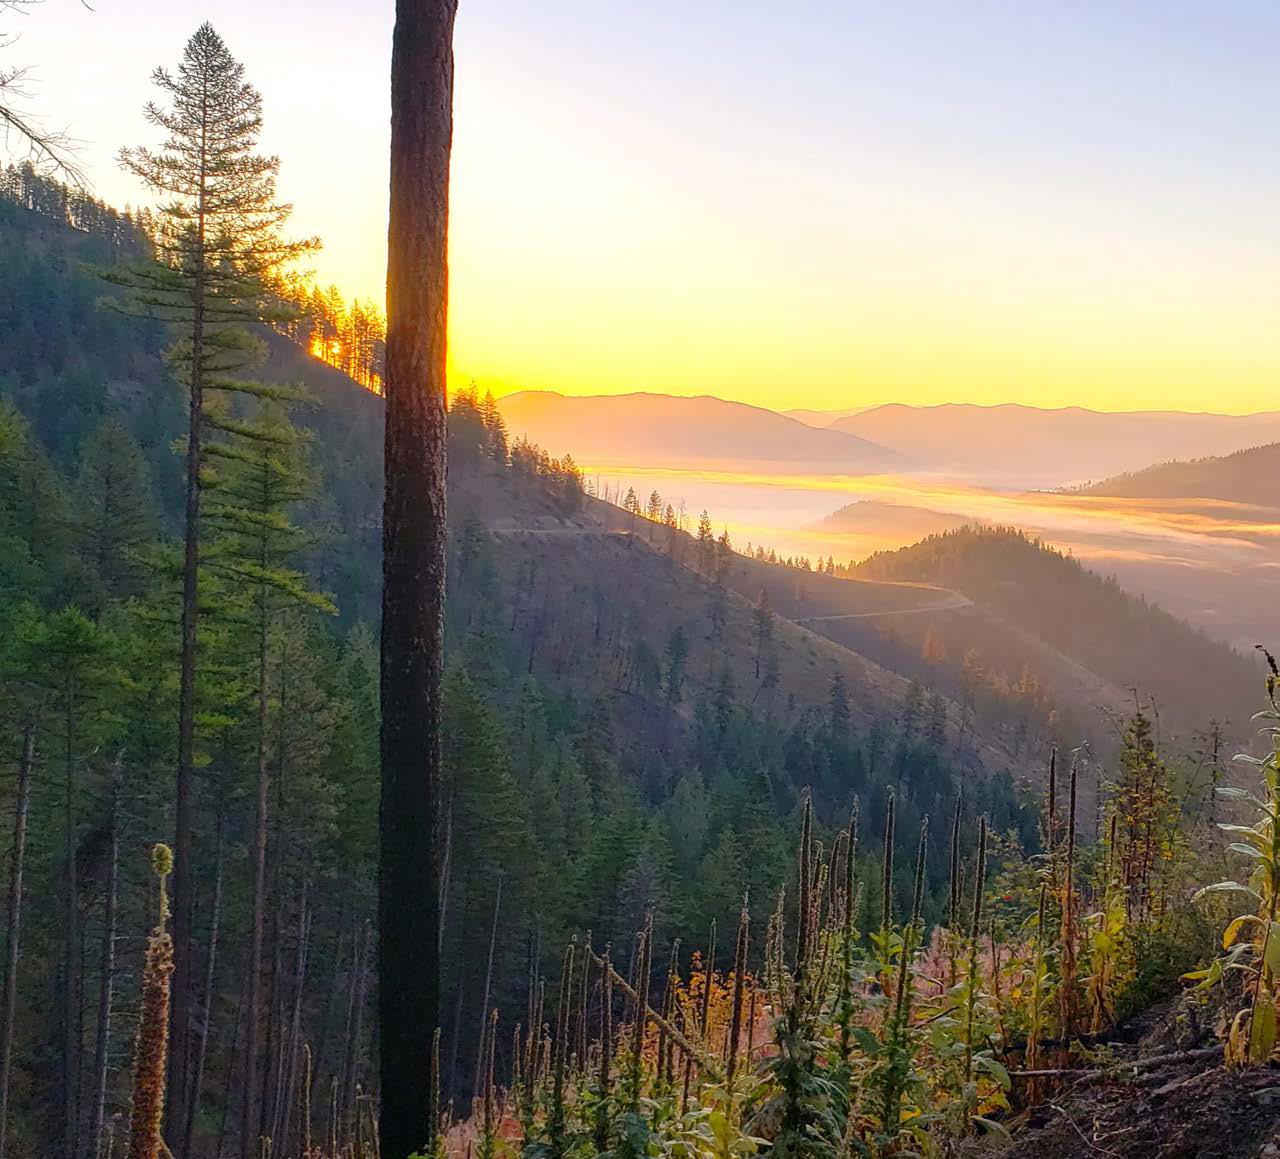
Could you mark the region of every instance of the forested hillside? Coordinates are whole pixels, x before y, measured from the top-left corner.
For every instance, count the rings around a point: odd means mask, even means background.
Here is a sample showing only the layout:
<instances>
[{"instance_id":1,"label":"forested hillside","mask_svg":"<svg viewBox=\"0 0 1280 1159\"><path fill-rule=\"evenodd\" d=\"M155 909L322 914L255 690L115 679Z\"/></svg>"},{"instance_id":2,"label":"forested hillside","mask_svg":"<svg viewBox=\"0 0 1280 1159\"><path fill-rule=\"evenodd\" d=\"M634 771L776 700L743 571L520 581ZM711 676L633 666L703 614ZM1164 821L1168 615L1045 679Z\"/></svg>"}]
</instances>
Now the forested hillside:
<instances>
[{"instance_id":1,"label":"forested hillside","mask_svg":"<svg viewBox=\"0 0 1280 1159\"><path fill-rule=\"evenodd\" d=\"M1030 833L1008 779L959 756L947 705L725 587L719 562L702 569L694 540L681 560L584 493L574 465L507 438L494 409L464 392L453 403L446 749L448 770L445 1088L462 1099L471 1089L484 1010L523 1002L527 976L552 962L571 928L623 942L652 905L660 937L700 938L712 919L733 921L745 882L762 921L790 867L786 819L811 785L820 829L836 826L856 797L877 812L895 787L901 825L952 810L958 791L1001 826ZM70 215L62 198L31 208L0 201L0 323L5 327L0 438L5 768L18 771L26 734L33 738L19 997L10 1098L23 1147L54 1134L86 1141L125 1109L142 945L153 901L146 850L169 832L180 480L181 393L165 370L163 327L119 312L98 272L145 252L145 238L104 206ZM262 1132L287 1141L302 1042L310 1043L319 1090L336 1082L340 1119L354 1121L359 1085L369 1083L370 923L377 772L376 608L381 401L276 334L263 333L265 380L305 386L290 420L309 435L290 449L280 511L296 529L272 544L276 581L262 636L254 610L264 587L234 564L253 532L232 518L253 495L209 512L209 602L198 722L197 1006L203 1013L193 1139L202 1154L236 1137L243 1087L243 1021L257 793L267 784ZM946 884L942 850L928 866L928 908L937 913ZM875 856L866 857L867 907L879 889ZM496 929L491 977L475 974Z\"/></svg>"},{"instance_id":2,"label":"forested hillside","mask_svg":"<svg viewBox=\"0 0 1280 1159\"><path fill-rule=\"evenodd\" d=\"M445 745L443 1091L460 1109L483 1084L483 1029L491 1011L523 1011L571 935L617 945L705 946L710 925L731 929L746 891L748 919L765 927L794 869L792 827L810 790L810 842L835 841L856 801L865 817L884 817L892 793L898 832L919 833L925 816L960 818L952 842L933 841L921 862L919 925L955 920L957 855L984 816L1009 857L1046 839L1029 805L1049 763L1049 749L1093 734L1101 763L1080 783L1081 813L1102 826L1115 738L1097 724L1098 706L1122 712L1131 685L1189 730L1252 701L1253 665L1014 531L965 528L868 561L847 576L738 554L704 515L696 534L681 531L658 495L617 508L586 493L574 462L508 436L497 406L463 389L452 401ZM147 850L170 831L181 482L182 391L167 369L163 327L130 315L102 273L147 256L144 223L25 176L23 198L0 201L0 319L12 337L0 353L0 504L4 761L12 806L26 821L2 845L10 875L22 863L26 882L6 944L21 947L8 1084L12 1143L27 1155L55 1136L73 1151L124 1128L144 943L154 904ZM307 1057L313 1090L330 1092L317 1118L337 1139L356 1137L373 1074L372 967L378 716L376 625L380 538L381 401L284 333L262 330L260 374L273 393L238 405L227 431L267 419L280 452L220 463L209 514L198 736L194 1083L189 1154L234 1153L245 1116L286 1155L301 1146L296 1112ZM898 857L885 893L882 829L875 823L855 855L849 926L873 931L886 905L910 914L914 869ZM244 1039L255 913L262 921L262 1034L251 1065ZM1157 766L1146 716L1127 729L1119 780ZM1188 823L1204 815L1203 774L1177 765ZM489 1040L500 1073L522 1066L521 1052ZM253 859L263 839L263 905L255 906ZM255 544L271 554L267 569L244 564ZM785 895L786 922L813 901ZM261 1094L245 1111L248 1065ZM69 342L46 338L50 316Z\"/></svg>"},{"instance_id":3,"label":"forested hillside","mask_svg":"<svg viewBox=\"0 0 1280 1159\"><path fill-rule=\"evenodd\" d=\"M1137 471L1112 477L1081 489L1083 493L1123 497L1209 499L1275 508L1280 506L1280 442L1239 450L1231 455L1165 462Z\"/></svg>"},{"instance_id":4,"label":"forested hillside","mask_svg":"<svg viewBox=\"0 0 1280 1159\"><path fill-rule=\"evenodd\" d=\"M1115 581L1087 569L1076 560L1013 528L969 526L930 536L914 546L872 555L854 571L861 577L929 582L958 591L991 616L938 618L925 629L933 638L916 644L925 656L946 654L953 661L997 670L1009 682L1017 682L1024 666L1047 673L1054 657L1043 652L1046 646L1096 679L1095 704L1120 713L1124 698L1153 698L1167 726L1187 737L1213 720L1235 720L1241 740L1248 736L1239 709L1261 677L1261 666L1253 656L1244 656L1148 602L1123 591Z\"/></svg>"}]
</instances>

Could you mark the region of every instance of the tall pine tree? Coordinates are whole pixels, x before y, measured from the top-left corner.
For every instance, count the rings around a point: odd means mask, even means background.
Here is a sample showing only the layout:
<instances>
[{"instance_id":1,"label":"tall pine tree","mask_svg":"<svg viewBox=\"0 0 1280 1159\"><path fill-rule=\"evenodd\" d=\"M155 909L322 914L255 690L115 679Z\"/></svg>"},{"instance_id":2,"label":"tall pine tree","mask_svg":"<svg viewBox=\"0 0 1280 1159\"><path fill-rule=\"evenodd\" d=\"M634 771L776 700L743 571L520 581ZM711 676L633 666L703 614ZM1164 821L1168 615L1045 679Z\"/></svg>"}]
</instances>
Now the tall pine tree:
<instances>
[{"instance_id":1,"label":"tall pine tree","mask_svg":"<svg viewBox=\"0 0 1280 1159\"><path fill-rule=\"evenodd\" d=\"M157 231L157 261L137 264L112 276L130 290L122 308L171 322L177 338L169 353L172 371L190 392L187 436L177 769L175 790L173 916L174 970L168 1107L169 1139L183 1140L182 1109L187 1105L191 1013L195 853L194 802L202 469L209 398L261 391L239 375L258 353L258 344L246 327L269 320L279 311L270 288L279 271L313 244L284 240L280 231L292 208L278 201L275 188L279 159L256 152L262 125L262 99L213 27L205 22L187 43L176 76L159 67L152 76L165 104L148 103L145 118L166 135L161 147L122 149L120 163L162 198Z\"/></svg>"}]
</instances>

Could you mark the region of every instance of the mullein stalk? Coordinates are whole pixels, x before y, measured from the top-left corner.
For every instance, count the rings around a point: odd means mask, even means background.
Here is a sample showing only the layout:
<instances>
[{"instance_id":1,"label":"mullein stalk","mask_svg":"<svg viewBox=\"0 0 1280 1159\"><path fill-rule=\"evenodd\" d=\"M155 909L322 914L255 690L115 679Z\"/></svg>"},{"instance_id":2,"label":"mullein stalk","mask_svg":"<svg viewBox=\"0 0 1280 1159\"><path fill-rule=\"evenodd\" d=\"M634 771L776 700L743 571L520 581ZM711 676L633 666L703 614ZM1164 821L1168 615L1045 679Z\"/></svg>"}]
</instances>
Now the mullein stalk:
<instances>
[{"instance_id":1,"label":"mullein stalk","mask_svg":"<svg viewBox=\"0 0 1280 1159\"><path fill-rule=\"evenodd\" d=\"M429 1091L429 1116L433 1140L441 1136L440 1059L441 1029L438 1025L433 1032L431 1063L431 1081Z\"/></svg>"},{"instance_id":2,"label":"mullein stalk","mask_svg":"<svg viewBox=\"0 0 1280 1159\"><path fill-rule=\"evenodd\" d=\"M1071 765L1065 859L1062 883L1061 951L1060 1016L1062 1038L1069 1040L1075 1035L1077 1019L1076 1000L1076 942L1075 917L1074 873L1077 796L1078 753L1074 753Z\"/></svg>"},{"instance_id":3,"label":"mullein stalk","mask_svg":"<svg viewBox=\"0 0 1280 1159\"><path fill-rule=\"evenodd\" d=\"M811 860L812 856L812 803L807 791L803 799L799 857L799 891L797 917L797 934L795 964L795 973L798 980L803 975L809 951L811 898L812 894Z\"/></svg>"},{"instance_id":4,"label":"mullein stalk","mask_svg":"<svg viewBox=\"0 0 1280 1159\"><path fill-rule=\"evenodd\" d=\"M166 1151L161 1135L168 1049L170 990L174 964L172 939L167 929L168 907L165 883L173 868L173 854L167 846L158 843L152 850L152 865L159 881L159 903L157 923L147 945L142 980L141 1013L137 1038L133 1101L128 1159L159 1159Z\"/></svg>"},{"instance_id":5,"label":"mullein stalk","mask_svg":"<svg viewBox=\"0 0 1280 1159\"><path fill-rule=\"evenodd\" d=\"M673 1020L673 1008L675 1001L675 989L678 979L678 957L680 942L678 938L673 940L669 957L660 1012L663 1020L659 1024L657 1052L655 1063L656 1081L665 1089L669 1089L672 1080L670 1055L672 1043L667 1031L667 1023Z\"/></svg>"},{"instance_id":6,"label":"mullein stalk","mask_svg":"<svg viewBox=\"0 0 1280 1159\"><path fill-rule=\"evenodd\" d=\"M599 1066L599 1087L594 1138L597 1153L609 1150L609 1106L611 1091L611 1068L613 1037L612 1012L612 982L611 945L605 944L601 973L600 1059Z\"/></svg>"},{"instance_id":7,"label":"mullein stalk","mask_svg":"<svg viewBox=\"0 0 1280 1159\"><path fill-rule=\"evenodd\" d=\"M498 1010L491 1012L482 1050L480 1070L481 1082L482 1133L480 1152L481 1159L493 1159L496 1153L497 1125L494 1073L498 1019Z\"/></svg>"},{"instance_id":8,"label":"mullein stalk","mask_svg":"<svg viewBox=\"0 0 1280 1159\"><path fill-rule=\"evenodd\" d=\"M1005 1010L1001 986L1001 972L1000 944L997 939L996 921L993 916L989 922L989 941L992 960L992 990L995 1003L997 1020L997 1030L1002 1051L1009 1040Z\"/></svg>"},{"instance_id":9,"label":"mullein stalk","mask_svg":"<svg viewBox=\"0 0 1280 1159\"><path fill-rule=\"evenodd\" d=\"M969 933L966 1009L965 1062L965 1077L966 1087L973 1079L974 1033L978 995L979 971L979 940L981 925L983 896L985 885L987 846L987 822L985 816L980 819L975 869L972 921Z\"/></svg>"},{"instance_id":10,"label":"mullein stalk","mask_svg":"<svg viewBox=\"0 0 1280 1159\"><path fill-rule=\"evenodd\" d=\"M579 995L579 1006L577 1014L576 1052L579 1070L587 1067L588 1041L588 1027L587 1023L593 953L592 946L592 930L587 930L584 942L583 967Z\"/></svg>"},{"instance_id":11,"label":"mullein stalk","mask_svg":"<svg viewBox=\"0 0 1280 1159\"><path fill-rule=\"evenodd\" d=\"M548 1125L550 1154L557 1159L564 1154L566 1121L564 1100L567 1057L569 1048L568 1027L576 945L576 937L571 939L566 950L561 973L552 1059L552 1102Z\"/></svg>"},{"instance_id":12,"label":"mullein stalk","mask_svg":"<svg viewBox=\"0 0 1280 1159\"><path fill-rule=\"evenodd\" d=\"M826 908L828 925L836 923L843 911L843 901L841 872L844 864L845 845L848 834L843 829L838 832L832 847L827 880L827 899Z\"/></svg>"},{"instance_id":13,"label":"mullein stalk","mask_svg":"<svg viewBox=\"0 0 1280 1159\"><path fill-rule=\"evenodd\" d=\"M889 966L889 942L892 926L892 885L894 864L895 796L891 790L887 799L882 870L883 884L881 934L885 968Z\"/></svg>"},{"instance_id":14,"label":"mullein stalk","mask_svg":"<svg viewBox=\"0 0 1280 1159\"><path fill-rule=\"evenodd\" d=\"M628 1095L628 1111L638 1113L643 1084L643 1047L648 1018L648 1001L651 961L653 922L652 910L647 913L635 955L637 966L635 1012Z\"/></svg>"},{"instance_id":15,"label":"mullein stalk","mask_svg":"<svg viewBox=\"0 0 1280 1159\"><path fill-rule=\"evenodd\" d=\"M747 899L744 895L740 916L734 962L734 985L726 1073L726 1083L731 1104L736 1073L742 1024L743 1001L748 950L749 928L749 915Z\"/></svg>"},{"instance_id":16,"label":"mullein stalk","mask_svg":"<svg viewBox=\"0 0 1280 1159\"><path fill-rule=\"evenodd\" d=\"M1045 847L1051 880L1051 885L1056 888L1057 820L1057 749L1055 745L1051 750L1046 803L1044 834Z\"/></svg>"},{"instance_id":17,"label":"mullein stalk","mask_svg":"<svg viewBox=\"0 0 1280 1159\"><path fill-rule=\"evenodd\" d=\"M303 1084L300 1129L302 1148L302 1159L311 1159L312 1153L311 1124L312 1058L310 1043L303 1043Z\"/></svg>"},{"instance_id":18,"label":"mullein stalk","mask_svg":"<svg viewBox=\"0 0 1280 1159\"><path fill-rule=\"evenodd\" d=\"M950 840L948 918L947 927L948 989L953 988L957 980L958 962L960 887L960 836L963 801L962 795L958 793L952 821Z\"/></svg>"},{"instance_id":19,"label":"mullein stalk","mask_svg":"<svg viewBox=\"0 0 1280 1159\"><path fill-rule=\"evenodd\" d=\"M1026 1058L1026 1068L1031 1071L1040 1070L1041 1052L1040 1041L1043 1030L1043 995L1045 971L1045 949L1047 930L1046 921L1047 899L1047 885L1042 883L1039 892L1039 897L1031 995L1031 1007ZM1029 1080L1027 1092L1028 1103L1034 1105L1038 1102L1039 1086L1038 1079L1034 1077Z\"/></svg>"},{"instance_id":20,"label":"mullein stalk","mask_svg":"<svg viewBox=\"0 0 1280 1159\"><path fill-rule=\"evenodd\" d=\"M914 875L912 908L909 920L903 930L896 990L886 1036L890 1053L889 1066L885 1076L882 1122L889 1139L895 1139L900 1126L902 1097L911 1071L909 1030L914 986L910 968L920 935L925 861L927 849L928 818L922 820Z\"/></svg>"},{"instance_id":21,"label":"mullein stalk","mask_svg":"<svg viewBox=\"0 0 1280 1159\"><path fill-rule=\"evenodd\" d=\"M848 827L843 851L845 856L842 924L840 941L841 949L841 971L839 1007L840 1037L840 1056L843 1063L848 1065L852 1052L852 962L854 934L854 921L857 896L855 888L855 874L858 831L859 805L855 800Z\"/></svg>"}]
</instances>

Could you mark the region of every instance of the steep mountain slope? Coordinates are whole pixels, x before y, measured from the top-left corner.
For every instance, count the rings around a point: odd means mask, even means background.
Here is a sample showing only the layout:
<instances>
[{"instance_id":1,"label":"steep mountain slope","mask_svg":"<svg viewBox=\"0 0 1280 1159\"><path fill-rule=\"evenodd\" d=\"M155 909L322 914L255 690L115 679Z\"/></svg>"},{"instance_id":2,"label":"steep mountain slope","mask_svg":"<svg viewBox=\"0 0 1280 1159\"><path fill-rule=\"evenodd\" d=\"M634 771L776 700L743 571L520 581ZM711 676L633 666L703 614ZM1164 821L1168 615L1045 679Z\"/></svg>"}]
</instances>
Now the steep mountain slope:
<instances>
[{"instance_id":1,"label":"steep mountain slope","mask_svg":"<svg viewBox=\"0 0 1280 1159\"><path fill-rule=\"evenodd\" d=\"M824 610L801 595L794 569L742 560L732 582L716 583L623 526L623 511L580 494L571 508L537 481L478 460L462 439L453 450L450 489L456 552L465 552L460 539L482 533L492 550L493 571L510 600L506 645L531 673L567 694L613 697L630 730L643 735L644 716L627 717L626 704L664 695L672 636L682 634L686 693L670 707L685 729L698 700L726 695L782 725L786 715L819 716L838 675L847 692L850 723L862 731L895 719L909 681L785 618ZM13 338L0 353L0 393L32 422L33 432L55 461L72 470L83 438L108 416L120 416L142 445L171 530L177 529L181 473L171 445L183 430L182 398L163 366L163 328L101 308L104 286L92 271L121 258L119 248L97 237L0 201L0 298ZM334 593L345 624L376 619L379 581L382 401L278 335L264 332L265 379L303 384L311 401L298 408L298 420L309 430L318 486L304 517L320 538L308 562L318 585ZM793 454L809 454L816 444L873 458L881 453L848 436L822 434L766 411L708 400L650 400L638 404L652 415L651 438L658 440L666 402L687 403L698 420L684 447L691 456L697 439L745 437L748 454L766 455L777 449L772 433L783 430ZM752 607L763 587L778 593L771 672L763 662ZM971 770L1001 770L1012 764L1009 753L972 736L965 759ZM861 588L893 601L915 589L891 584L832 583L839 595ZM467 624L480 614L461 575L451 602ZM48 312L58 317L66 342L46 343L37 321ZM564 431L546 430L547 445L582 455ZM733 429L716 436L711 423L727 416Z\"/></svg>"},{"instance_id":2,"label":"steep mountain slope","mask_svg":"<svg viewBox=\"0 0 1280 1159\"><path fill-rule=\"evenodd\" d=\"M1011 726L1010 700L993 698L985 721L966 712L964 683L951 671L921 659L929 629L943 630L954 662L976 646L1014 687L1027 664L1042 675L1058 715L1086 722L1100 705L1119 712L1134 681L1201 723L1200 705L1232 702L1239 669L1210 648L1207 662L1130 674L1103 655L1056 636L1052 626L1016 617L941 570L872 561L852 582L733 555L714 577L691 537L640 521L586 496L571 515L504 473L485 469L457 454L452 482L457 527L473 521L484 528L514 608L506 630L526 653L526 667L567 688L624 690L663 675L664 652L677 628L684 630L690 695L679 716L700 696L714 696L727 671L740 704L777 710L824 704L837 671L848 690L852 720L868 731L898 715L912 685L936 686L947 742L971 768L1008 769L1028 743L1044 743L1049 716ZM30 417L54 457L71 465L84 432L107 414L122 414L146 450L157 489L176 516L177 464L169 446L181 429L182 409L159 356L165 339L159 328L99 311L100 283L84 268L111 257L98 240L13 209L0 243L0 292L16 339L6 344L0 390ZM268 378L304 382L315 403L300 415L312 432L320 495L310 518L323 534L310 562L320 585L335 592L347 623L374 618L377 610L381 433L381 401L277 335L266 335ZM589 416L649 414L648 425L625 422L605 434L615 448L642 446L659 455L664 435L690 457L707 437L720 454L731 454L740 433L750 455L816 453L813 437L834 453L880 454L848 436L817 431L765 411L702 399L550 399L553 410ZM752 609L765 592L777 621L777 672L771 687L763 689ZM1148 636L1118 636L1113 620L1100 636L1167 655L1161 634L1183 642L1183 626L1152 611ZM70 342L45 344L33 317L57 309ZM547 446L586 459L571 426L542 430ZM700 419L694 426L669 422L669 403ZM38 293L25 298L15 290L35 275ZM723 432L713 431L709 420L731 422ZM1015 571L996 583L1019 584Z\"/></svg>"},{"instance_id":3,"label":"steep mountain slope","mask_svg":"<svg viewBox=\"0 0 1280 1159\"><path fill-rule=\"evenodd\" d=\"M745 891L761 929L794 863L790 822L808 788L823 839L848 819L855 797L870 816L883 816L890 791L904 832L953 813L962 788L968 811L1033 840L1034 822L1004 770L1013 757L960 721L957 705L754 603L763 575L780 593L795 571L726 558L711 569L691 567L703 550L683 536L687 559L619 524L623 511L588 499L573 468L520 446L509 455L491 415L459 392L450 410L450 528L442 776L447 882L442 892L446 1090L461 1103L471 1096L476 1028L491 1009L519 1009L531 969L549 970L573 931L626 946L649 911L663 946L736 921ZM164 370L164 331L102 310L103 287L85 266L119 256L61 222L16 214L0 228L0 305L6 325L0 393L0 717L6 742L0 804L14 808L16 742L35 711L41 759L30 806L30 893L24 921L10 1123L19 1152L43 1155L62 1122L76 1074L88 1075L100 1027L114 1061L105 1113L125 1115L143 931L154 922L154 887L144 850L172 831L177 621L169 568L183 461L171 446L182 429L181 391ZM305 384L316 403L298 414L310 429L315 496L289 513L320 540L303 563L316 588L335 593L343 619L273 607L264 638L245 581L214 511L206 525L198 741L209 757L196 778L192 867L200 915L202 1025L209 1028L208 1076L197 1153L214 1154L220 1125L238 1105L236 1028L252 951L251 857L258 838L258 792L268 790L269 973L281 988L263 1013L272 1040L315 1043L314 1074L325 1089L369 1075L371 1015L365 1011L377 833L380 400L268 333L268 376ZM62 961L84 963L81 1050L48 993ZM63 919L63 850L69 847L85 891L80 939ZM119 818L119 935L99 937L99 920ZM945 907L947 856L938 842L925 874L931 915ZM865 926L880 895L874 834L860 859ZM901 584L847 585L822 576L825 592L897 592ZM93 995L109 985L119 1016L102 1021ZM895 892L911 897L911 868L901 863ZM129 582L99 583L104 560ZM94 666L88 695L78 682L82 660ZM219 912L216 971L208 920Z\"/></svg>"},{"instance_id":4,"label":"steep mountain slope","mask_svg":"<svg viewBox=\"0 0 1280 1159\"><path fill-rule=\"evenodd\" d=\"M929 631L954 662L973 650L986 668L999 670L1009 682L1016 681L1023 666L1053 683L1074 672L1103 708L1119 713L1134 696L1154 697L1170 730L1185 736L1209 722L1237 717L1261 678L1261 665L1139 598L1127 594L1115 583L1014 529L965 527L896 551L875 554L856 569L859 576L936 584L963 593L975 606L925 625L914 622L901 629L902 637L922 642ZM1245 721L1234 720L1240 736L1246 735Z\"/></svg>"},{"instance_id":5,"label":"steep mountain slope","mask_svg":"<svg viewBox=\"0 0 1280 1159\"><path fill-rule=\"evenodd\" d=\"M1280 438L1280 411L1241 416L1171 412L1102 413L1081 408L1042 409L1015 404L988 406L954 404L926 407L889 404L833 421L828 428L868 439L917 461L924 469L995 485L1051 487L1084 482L1144 467L1154 459L1224 454Z\"/></svg>"},{"instance_id":6,"label":"steep mountain slope","mask_svg":"<svg viewBox=\"0 0 1280 1159\"><path fill-rule=\"evenodd\" d=\"M780 471L804 469L862 473L906 470L909 458L851 434L817 429L772 411L706 396L690 398L644 393L615 396L571 397L545 391L515 393L498 402L511 431L554 450L570 449L580 462L598 465L689 467L712 470L738 465Z\"/></svg>"},{"instance_id":7,"label":"steep mountain slope","mask_svg":"<svg viewBox=\"0 0 1280 1159\"><path fill-rule=\"evenodd\" d=\"M1116 497L1214 499L1272 509L1280 508L1280 442L1240 450L1230 455L1166 462L1106 479L1082 489L1083 493ZM1248 518L1248 513L1240 512L1241 517ZM1267 517L1274 519L1274 511Z\"/></svg>"}]
</instances>

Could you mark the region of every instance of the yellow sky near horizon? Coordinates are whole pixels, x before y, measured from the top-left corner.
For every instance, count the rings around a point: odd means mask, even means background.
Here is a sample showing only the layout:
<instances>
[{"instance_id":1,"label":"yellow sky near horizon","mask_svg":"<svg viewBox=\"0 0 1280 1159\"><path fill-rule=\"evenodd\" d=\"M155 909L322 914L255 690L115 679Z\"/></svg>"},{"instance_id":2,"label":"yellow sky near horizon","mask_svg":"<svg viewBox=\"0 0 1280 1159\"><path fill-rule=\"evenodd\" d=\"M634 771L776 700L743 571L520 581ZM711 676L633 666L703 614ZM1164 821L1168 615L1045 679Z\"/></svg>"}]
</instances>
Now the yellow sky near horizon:
<instances>
[{"instance_id":1,"label":"yellow sky near horizon","mask_svg":"<svg viewBox=\"0 0 1280 1159\"><path fill-rule=\"evenodd\" d=\"M501 394L528 388L575 394L709 394L775 408L849 409L888 401L1251 412L1274 409L1280 361L1280 221L1273 192L1280 186L1280 77L1266 48L1280 36L1280 13L1252 5L1054 6L912 0L901 5L728 2L638 5L552 0L533 9L514 0L471 0L459 10L451 236L451 375ZM265 96L264 148L281 155L281 192L296 205L294 228L326 241L314 264L320 283L378 301L385 270L387 77L392 4L358 12L333 0L265 7L253 0L210 0L205 11ZM84 143L84 162L97 193L119 203L141 198L113 161L119 146L152 139L141 113L155 65L173 66L197 19L186 6L137 0L138 20L75 5L33 7L11 57L37 66L33 105Z\"/></svg>"}]
</instances>

